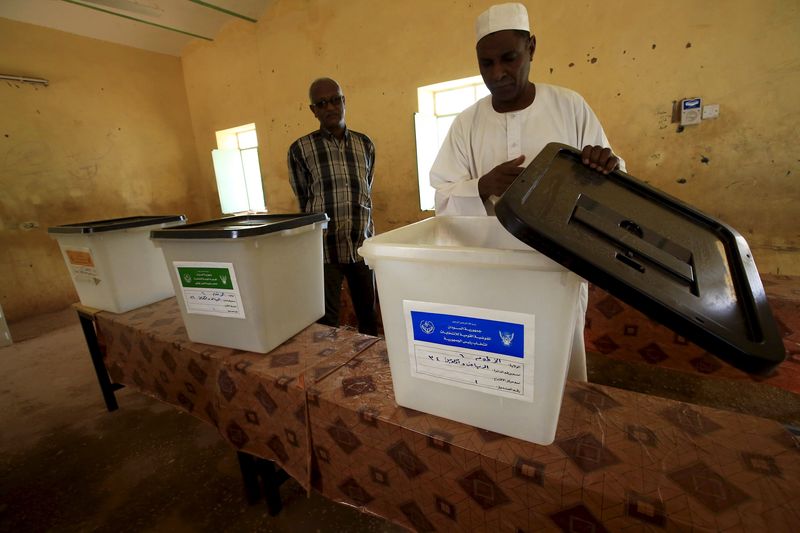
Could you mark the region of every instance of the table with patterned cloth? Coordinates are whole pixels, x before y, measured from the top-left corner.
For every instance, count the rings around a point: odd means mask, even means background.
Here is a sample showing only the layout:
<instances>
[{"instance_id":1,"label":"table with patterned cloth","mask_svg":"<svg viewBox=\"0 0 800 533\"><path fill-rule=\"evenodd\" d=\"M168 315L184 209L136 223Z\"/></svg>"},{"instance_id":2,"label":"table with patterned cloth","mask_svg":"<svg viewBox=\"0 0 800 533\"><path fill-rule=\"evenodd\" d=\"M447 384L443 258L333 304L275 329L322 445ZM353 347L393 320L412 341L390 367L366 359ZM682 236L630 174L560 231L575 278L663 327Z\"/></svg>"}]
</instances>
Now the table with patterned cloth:
<instances>
[{"instance_id":1,"label":"table with patterned cloth","mask_svg":"<svg viewBox=\"0 0 800 533\"><path fill-rule=\"evenodd\" d=\"M309 410L315 459L319 472L314 487L327 497L374 513L417 531L524 532L544 530L583 531L796 531L800 518L800 436L777 422L593 384L567 382L554 444L542 446L398 406L395 402L385 342L379 341L318 383L310 394Z\"/></svg>"},{"instance_id":2,"label":"table with patterned cloth","mask_svg":"<svg viewBox=\"0 0 800 533\"><path fill-rule=\"evenodd\" d=\"M763 275L762 280L769 304L786 348L787 359L765 376L757 376L745 373L716 357L595 286L590 287L585 333L587 349L617 360L640 363L690 373L725 379L755 381L800 394L800 277Z\"/></svg>"},{"instance_id":3,"label":"table with patterned cloth","mask_svg":"<svg viewBox=\"0 0 800 533\"><path fill-rule=\"evenodd\" d=\"M113 382L125 384L173 405L217 427L221 435L237 449L275 462L304 487L309 488L309 439L307 429L305 383L324 376L349 360L378 339L349 330L314 324L281 345L268 355L189 342L175 297L122 314L99 312L95 318L105 349L105 363Z\"/></svg>"},{"instance_id":4,"label":"table with patterned cloth","mask_svg":"<svg viewBox=\"0 0 800 533\"><path fill-rule=\"evenodd\" d=\"M173 405L217 427L221 435L238 450L272 460L306 487L314 486L325 496L420 531L525 531L590 527L597 531L709 528L714 529L792 531L800 519L800 436L777 422L590 384L567 383L554 445L540 446L395 405L385 341L348 330L314 324L266 355L189 342L174 298L122 314L99 312L93 315L105 348L105 363L112 378Z\"/></svg>"}]
</instances>

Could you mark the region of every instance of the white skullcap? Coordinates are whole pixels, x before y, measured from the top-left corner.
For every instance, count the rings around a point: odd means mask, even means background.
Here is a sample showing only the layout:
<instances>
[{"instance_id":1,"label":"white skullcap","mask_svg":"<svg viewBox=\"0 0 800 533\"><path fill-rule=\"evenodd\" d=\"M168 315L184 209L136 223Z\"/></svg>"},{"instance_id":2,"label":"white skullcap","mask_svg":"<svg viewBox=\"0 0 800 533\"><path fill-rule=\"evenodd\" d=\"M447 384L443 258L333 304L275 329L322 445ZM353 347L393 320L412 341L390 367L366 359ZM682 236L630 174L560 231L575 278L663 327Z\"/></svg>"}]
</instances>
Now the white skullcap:
<instances>
[{"instance_id":1,"label":"white skullcap","mask_svg":"<svg viewBox=\"0 0 800 533\"><path fill-rule=\"evenodd\" d=\"M498 31L507 30L520 30L530 32L528 14L525 6L519 3L506 3L492 6L488 9L479 15L476 21L476 43L481 40L484 36Z\"/></svg>"}]
</instances>

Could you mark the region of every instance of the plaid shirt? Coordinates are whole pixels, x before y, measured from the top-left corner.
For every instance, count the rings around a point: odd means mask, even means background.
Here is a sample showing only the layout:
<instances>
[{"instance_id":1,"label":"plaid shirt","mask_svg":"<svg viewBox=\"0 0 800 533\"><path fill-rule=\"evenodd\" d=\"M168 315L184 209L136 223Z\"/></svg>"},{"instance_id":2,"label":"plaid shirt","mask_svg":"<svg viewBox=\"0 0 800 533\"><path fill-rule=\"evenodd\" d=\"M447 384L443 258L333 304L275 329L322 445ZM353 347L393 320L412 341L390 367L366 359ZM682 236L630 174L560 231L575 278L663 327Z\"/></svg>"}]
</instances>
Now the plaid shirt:
<instances>
[{"instance_id":1,"label":"plaid shirt","mask_svg":"<svg viewBox=\"0 0 800 533\"><path fill-rule=\"evenodd\" d=\"M327 131L320 129L295 141L289 149L288 162L291 185L298 199L301 210L306 213L326 212L330 220L323 238L325 263L353 263L361 261L356 251L362 244L364 239L373 235L374 227L371 212L371 190L374 169L375 151L372 141L364 134L346 129L341 141Z\"/></svg>"}]
</instances>

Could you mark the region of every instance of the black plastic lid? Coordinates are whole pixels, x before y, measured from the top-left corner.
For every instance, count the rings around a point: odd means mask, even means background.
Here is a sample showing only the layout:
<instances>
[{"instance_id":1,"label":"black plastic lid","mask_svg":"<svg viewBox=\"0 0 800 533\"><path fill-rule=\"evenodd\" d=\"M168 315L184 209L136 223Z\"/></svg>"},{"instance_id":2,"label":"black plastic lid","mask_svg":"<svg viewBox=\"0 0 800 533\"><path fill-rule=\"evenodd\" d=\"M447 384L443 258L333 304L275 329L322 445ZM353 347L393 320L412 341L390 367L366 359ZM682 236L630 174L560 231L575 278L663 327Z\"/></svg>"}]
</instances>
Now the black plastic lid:
<instances>
[{"instance_id":1,"label":"black plastic lid","mask_svg":"<svg viewBox=\"0 0 800 533\"><path fill-rule=\"evenodd\" d=\"M522 241L657 321L740 369L755 373L767 372L785 359L785 349L772 315L750 250L744 238L733 228L620 171L604 175L582 164L580 151L562 144L551 143L530 163L496 204L496 215L505 228Z\"/></svg>"},{"instance_id":2,"label":"black plastic lid","mask_svg":"<svg viewBox=\"0 0 800 533\"><path fill-rule=\"evenodd\" d=\"M152 225L185 221L186 215L167 215L165 216L138 216L64 225L48 228L48 233L59 234L86 234L113 231Z\"/></svg>"},{"instance_id":3,"label":"black plastic lid","mask_svg":"<svg viewBox=\"0 0 800 533\"><path fill-rule=\"evenodd\" d=\"M157 230L151 231L151 238L158 239L232 239L257 236L304 226L319 222L325 222L329 220L325 213L317 213L309 214L301 213L299 214L252 215L243 215L224 218Z\"/></svg>"}]
</instances>

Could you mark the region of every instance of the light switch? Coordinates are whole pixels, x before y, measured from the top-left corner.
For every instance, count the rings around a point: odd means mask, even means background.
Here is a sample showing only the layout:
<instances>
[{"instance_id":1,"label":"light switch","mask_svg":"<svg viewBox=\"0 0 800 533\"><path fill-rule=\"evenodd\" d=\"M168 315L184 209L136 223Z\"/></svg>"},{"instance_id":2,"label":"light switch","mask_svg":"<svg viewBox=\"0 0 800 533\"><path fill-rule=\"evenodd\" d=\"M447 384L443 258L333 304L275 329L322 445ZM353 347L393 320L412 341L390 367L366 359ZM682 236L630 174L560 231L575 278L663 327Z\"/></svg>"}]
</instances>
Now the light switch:
<instances>
[{"instance_id":1,"label":"light switch","mask_svg":"<svg viewBox=\"0 0 800 533\"><path fill-rule=\"evenodd\" d=\"M680 126L699 124L701 122L702 98L690 98L681 100L681 111Z\"/></svg>"}]
</instances>

